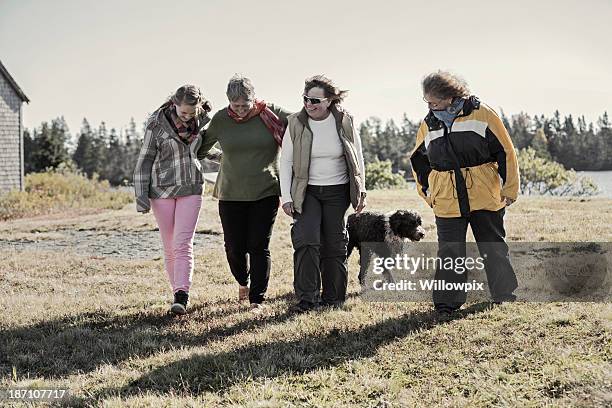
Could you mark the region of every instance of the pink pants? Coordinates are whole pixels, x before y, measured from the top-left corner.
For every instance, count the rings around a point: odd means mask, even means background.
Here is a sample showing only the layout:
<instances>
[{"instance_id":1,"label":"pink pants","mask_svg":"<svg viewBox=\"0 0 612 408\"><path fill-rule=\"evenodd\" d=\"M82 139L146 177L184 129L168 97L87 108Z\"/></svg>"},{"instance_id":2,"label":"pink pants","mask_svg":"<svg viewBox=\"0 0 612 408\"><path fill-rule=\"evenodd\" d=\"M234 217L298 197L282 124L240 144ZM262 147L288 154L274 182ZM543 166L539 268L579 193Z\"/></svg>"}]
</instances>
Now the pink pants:
<instances>
[{"instance_id":1,"label":"pink pants","mask_svg":"<svg viewBox=\"0 0 612 408\"><path fill-rule=\"evenodd\" d=\"M163 199L151 199L151 206L158 225L163 245L164 253L165 267L173 292L181 290L189 292L192 281L193 265L193 240L202 202L202 195L191 195L182 197Z\"/></svg>"}]
</instances>

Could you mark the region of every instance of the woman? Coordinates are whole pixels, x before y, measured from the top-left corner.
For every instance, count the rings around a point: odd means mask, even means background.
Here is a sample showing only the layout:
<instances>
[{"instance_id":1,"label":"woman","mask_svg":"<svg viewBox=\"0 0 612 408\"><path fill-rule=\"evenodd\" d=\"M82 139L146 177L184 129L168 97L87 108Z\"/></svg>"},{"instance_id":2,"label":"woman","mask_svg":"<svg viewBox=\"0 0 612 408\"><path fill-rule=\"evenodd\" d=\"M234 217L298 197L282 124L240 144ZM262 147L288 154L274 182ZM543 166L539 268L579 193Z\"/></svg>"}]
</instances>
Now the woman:
<instances>
[{"instance_id":1,"label":"woman","mask_svg":"<svg viewBox=\"0 0 612 408\"><path fill-rule=\"evenodd\" d=\"M359 214L366 205L365 175L360 136L355 130L353 119L340 105L348 93L335 86L332 80L321 75L306 79L303 97L304 106L301 111L290 116L287 130L284 137L281 155L281 187L283 211L294 218L291 234L294 251L294 286L299 302L291 308L296 312L304 312L322 305L339 307L345 302L347 283L347 248L348 240L345 215L350 203Z\"/></svg>"},{"instance_id":2,"label":"woman","mask_svg":"<svg viewBox=\"0 0 612 408\"><path fill-rule=\"evenodd\" d=\"M249 299L251 311L258 312L262 310L269 279L271 261L269 243L278 208L280 191L278 177L277 159L289 112L279 107L255 98L254 88L250 80L244 76L236 75L228 82L227 91L229 106L220 110L214 115L206 132L198 156L202 158L217 141L220 145L223 156L213 195L219 199L219 213L224 234L226 256L232 273L239 285L238 296L239 301Z\"/></svg>"},{"instance_id":3,"label":"woman","mask_svg":"<svg viewBox=\"0 0 612 408\"><path fill-rule=\"evenodd\" d=\"M192 85L185 85L176 90L174 95L151 115L146 125L144 139L134 172L134 185L138 212L145 213L152 209L159 228L164 250L165 268L175 297L170 312L177 314L186 313L193 272L193 258L192 251L194 234L202 201L202 188L203 180L200 163L195 154L201 143L200 131L210 119L207 114L211 109L210 103L203 97L199 88Z\"/></svg>"},{"instance_id":4,"label":"woman","mask_svg":"<svg viewBox=\"0 0 612 408\"><path fill-rule=\"evenodd\" d=\"M466 226L470 225L484 261L490 291L494 302L511 301L515 299L513 292L517 286L517 280L509 259L503 220L505 209L517 199L519 188L519 172L514 146L502 122L495 112L476 97L470 95L467 85L462 79L448 72L439 71L426 76L422 83L424 99L430 108L417 133L416 145L411 155L411 160L418 193L434 211L439 243L438 255L439 259L466 257ZM444 315L459 309L466 299L466 293L462 291L433 291L434 308ZM450 282L467 282L467 274L438 267L435 279Z\"/></svg>"}]
</instances>

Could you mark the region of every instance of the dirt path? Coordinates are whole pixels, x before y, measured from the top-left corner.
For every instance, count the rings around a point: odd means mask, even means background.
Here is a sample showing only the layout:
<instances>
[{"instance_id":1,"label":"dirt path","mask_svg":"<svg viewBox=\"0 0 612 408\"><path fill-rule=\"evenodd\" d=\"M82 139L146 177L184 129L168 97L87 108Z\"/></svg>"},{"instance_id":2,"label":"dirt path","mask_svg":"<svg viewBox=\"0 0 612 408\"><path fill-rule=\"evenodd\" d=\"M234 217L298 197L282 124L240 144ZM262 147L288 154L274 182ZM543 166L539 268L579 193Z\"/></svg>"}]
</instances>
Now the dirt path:
<instances>
[{"instance_id":1,"label":"dirt path","mask_svg":"<svg viewBox=\"0 0 612 408\"><path fill-rule=\"evenodd\" d=\"M23 219L0 223L0 252L10 249L30 251L35 250L55 251L59 253L69 251L85 256L110 257L124 259L161 259L162 255L161 241L155 220L151 214L143 215L135 213L134 205L128 205L124 209L116 211L94 211L87 213L71 213L57 214L27 219ZM223 245L223 237L214 206L207 205L201 213L194 241L194 250Z\"/></svg>"},{"instance_id":2,"label":"dirt path","mask_svg":"<svg viewBox=\"0 0 612 408\"><path fill-rule=\"evenodd\" d=\"M11 239L0 239L0 251L8 248L20 250L43 250L60 252L70 250L82 255L89 256L114 257L124 259L159 259L162 253L161 241L158 231L117 231L79 230L64 230L41 236L41 239L31 238ZM221 236L202 233L196 233L194 241L194 249L222 244Z\"/></svg>"}]
</instances>

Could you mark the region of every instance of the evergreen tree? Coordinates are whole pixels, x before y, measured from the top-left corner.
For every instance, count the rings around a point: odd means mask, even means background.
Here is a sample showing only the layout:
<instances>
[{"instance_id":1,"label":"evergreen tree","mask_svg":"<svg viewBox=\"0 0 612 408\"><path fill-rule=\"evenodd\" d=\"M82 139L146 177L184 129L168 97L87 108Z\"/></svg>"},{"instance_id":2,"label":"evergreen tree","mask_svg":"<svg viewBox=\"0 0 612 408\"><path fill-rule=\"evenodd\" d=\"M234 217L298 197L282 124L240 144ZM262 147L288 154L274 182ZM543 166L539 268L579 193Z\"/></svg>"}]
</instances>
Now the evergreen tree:
<instances>
[{"instance_id":1,"label":"evergreen tree","mask_svg":"<svg viewBox=\"0 0 612 408\"><path fill-rule=\"evenodd\" d=\"M549 151L553 159L558 162L562 163L562 157L564 148L564 144L566 141L562 132L561 120L559 110L555 111L552 119L548 121L547 126L543 127L548 140L548 145Z\"/></svg>"},{"instance_id":2,"label":"evergreen tree","mask_svg":"<svg viewBox=\"0 0 612 408\"><path fill-rule=\"evenodd\" d=\"M548 142L545 134L543 129L539 128L536 132L532 140L531 146L534 150L537 156L551 161L551 156L548 149Z\"/></svg>"},{"instance_id":3,"label":"evergreen tree","mask_svg":"<svg viewBox=\"0 0 612 408\"><path fill-rule=\"evenodd\" d=\"M563 156L561 162L567 168L573 169L577 168L578 157L580 150L580 140L578 136L572 115L568 115L564 120L561 134L566 143L565 147L563 151Z\"/></svg>"},{"instance_id":4,"label":"evergreen tree","mask_svg":"<svg viewBox=\"0 0 612 408\"><path fill-rule=\"evenodd\" d=\"M597 138L598 138L601 148L601 160L602 164L600 167L601 170L612 170L612 126L609 120L607 111L598 120L597 126L598 126Z\"/></svg>"},{"instance_id":5,"label":"evergreen tree","mask_svg":"<svg viewBox=\"0 0 612 408\"><path fill-rule=\"evenodd\" d=\"M93 154L92 155L92 160L94 164L95 173L101 176L105 173L105 165L108 158L108 134L105 123L106 122L102 121L98 129L94 134L93 142L92 147Z\"/></svg>"},{"instance_id":6,"label":"evergreen tree","mask_svg":"<svg viewBox=\"0 0 612 408\"><path fill-rule=\"evenodd\" d=\"M109 139L109 144L107 154L107 160L104 167L104 170L101 174L101 178L106 179L110 182L111 185L122 185L126 177L122 164L126 161L125 146L120 141L115 129L114 128L110 130Z\"/></svg>"},{"instance_id":7,"label":"evergreen tree","mask_svg":"<svg viewBox=\"0 0 612 408\"><path fill-rule=\"evenodd\" d=\"M66 162L70 159L67 148L67 141L69 138L68 128L63 117L52 120L50 126L48 122L43 122L39 132L35 133L32 141L36 146L32 151L32 156L30 156L31 165L30 169L35 169L35 171L41 171L48 168L56 168L60 164Z\"/></svg>"},{"instance_id":8,"label":"evergreen tree","mask_svg":"<svg viewBox=\"0 0 612 408\"><path fill-rule=\"evenodd\" d=\"M510 127L512 134L512 138L514 145L517 150L524 148L530 145L535 131L531 118L526 114L521 112L521 113L512 117L512 123Z\"/></svg>"},{"instance_id":9,"label":"evergreen tree","mask_svg":"<svg viewBox=\"0 0 612 408\"><path fill-rule=\"evenodd\" d=\"M142 143L142 139L141 135L137 130L136 123L133 117L132 117L125 134L125 160L122 164L125 177L128 183L133 183L133 174Z\"/></svg>"},{"instance_id":10,"label":"evergreen tree","mask_svg":"<svg viewBox=\"0 0 612 408\"><path fill-rule=\"evenodd\" d=\"M40 171L35 161L35 156L38 154L36 141L34 139L37 130L33 130L34 134L35 135L31 135L29 130L25 129L23 133L24 145L24 172L27 174L35 172Z\"/></svg>"},{"instance_id":11,"label":"evergreen tree","mask_svg":"<svg viewBox=\"0 0 612 408\"><path fill-rule=\"evenodd\" d=\"M513 133L510 122L502 109L501 111L500 109L500 117L504 126L509 133L510 134L512 135Z\"/></svg>"},{"instance_id":12,"label":"evergreen tree","mask_svg":"<svg viewBox=\"0 0 612 408\"><path fill-rule=\"evenodd\" d=\"M400 138L405 142L405 152L401 155L399 167L405 172L404 177L410 179L412 178L412 169L410 161L410 152L414 149L416 142L416 135L421 122L411 122L404 113L402 120L402 123L400 129Z\"/></svg>"},{"instance_id":13,"label":"evergreen tree","mask_svg":"<svg viewBox=\"0 0 612 408\"><path fill-rule=\"evenodd\" d=\"M405 142L399 138L400 130L392 119L386 123L384 128L381 133L377 135L378 149L378 155L380 159L390 161L392 170L393 173L397 173L399 169L399 163L402 155L405 151Z\"/></svg>"},{"instance_id":14,"label":"evergreen tree","mask_svg":"<svg viewBox=\"0 0 612 408\"><path fill-rule=\"evenodd\" d=\"M375 117L370 117L360 125L360 133L364 157L364 161L367 163L375 161L378 157L379 153L377 136L381 133L381 127L382 127L380 119Z\"/></svg>"},{"instance_id":15,"label":"evergreen tree","mask_svg":"<svg viewBox=\"0 0 612 408\"><path fill-rule=\"evenodd\" d=\"M90 125L85 117L83 121L75 152L73 158L79 169L85 173L90 178L96 170L96 162L94 148L94 135Z\"/></svg>"}]
</instances>

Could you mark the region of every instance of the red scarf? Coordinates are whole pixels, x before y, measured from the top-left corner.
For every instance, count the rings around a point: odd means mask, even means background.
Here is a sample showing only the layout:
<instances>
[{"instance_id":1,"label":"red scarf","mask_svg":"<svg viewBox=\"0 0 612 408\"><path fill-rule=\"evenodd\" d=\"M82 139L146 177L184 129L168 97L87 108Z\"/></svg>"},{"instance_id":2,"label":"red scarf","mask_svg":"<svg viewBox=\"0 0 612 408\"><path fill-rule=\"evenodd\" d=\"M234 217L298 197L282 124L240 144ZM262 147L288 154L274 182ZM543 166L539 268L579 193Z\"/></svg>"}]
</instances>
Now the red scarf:
<instances>
[{"instance_id":1,"label":"red scarf","mask_svg":"<svg viewBox=\"0 0 612 408\"><path fill-rule=\"evenodd\" d=\"M176 130L179 137L184 141L189 144L195 139L198 134L198 131L195 118L193 118L187 122L181 120L176 113L176 110L173 104L171 104L166 108L165 113L170 115L171 122Z\"/></svg>"},{"instance_id":2,"label":"red scarf","mask_svg":"<svg viewBox=\"0 0 612 408\"><path fill-rule=\"evenodd\" d=\"M246 116L242 117L233 111L229 105L228 108L228 115L237 123L243 123L256 116L259 115L264 124L270 132L279 146L281 146L283 137L285 131L285 127L279 118L267 105L265 101L255 99L253 107Z\"/></svg>"}]
</instances>

